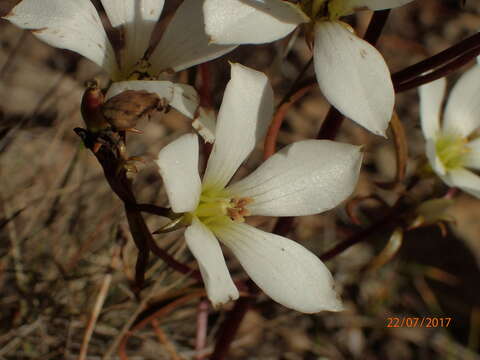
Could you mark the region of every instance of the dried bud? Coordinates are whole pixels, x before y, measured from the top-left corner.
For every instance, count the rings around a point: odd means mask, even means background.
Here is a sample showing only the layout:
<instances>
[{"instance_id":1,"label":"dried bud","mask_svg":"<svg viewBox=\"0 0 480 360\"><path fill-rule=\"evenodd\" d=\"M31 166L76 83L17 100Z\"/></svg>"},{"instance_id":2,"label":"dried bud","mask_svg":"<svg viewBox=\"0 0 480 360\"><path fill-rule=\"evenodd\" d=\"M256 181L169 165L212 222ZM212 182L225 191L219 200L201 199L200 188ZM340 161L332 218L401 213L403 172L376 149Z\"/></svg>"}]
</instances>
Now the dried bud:
<instances>
[{"instance_id":1,"label":"dried bud","mask_svg":"<svg viewBox=\"0 0 480 360\"><path fill-rule=\"evenodd\" d=\"M113 128L118 131L133 130L140 119L149 115L160 107L161 107L161 102L159 96L156 94L142 91L127 90L107 100L102 107L102 113L104 117Z\"/></svg>"},{"instance_id":2,"label":"dried bud","mask_svg":"<svg viewBox=\"0 0 480 360\"><path fill-rule=\"evenodd\" d=\"M102 114L102 106L104 102L104 96L101 89L100 89L98 81L94 79L86 83L87 88L82 98L81 111L84 121L88 130L92 132L97 132L105 129L109 127L108 123Z\"/></svg>"}]
</instances>

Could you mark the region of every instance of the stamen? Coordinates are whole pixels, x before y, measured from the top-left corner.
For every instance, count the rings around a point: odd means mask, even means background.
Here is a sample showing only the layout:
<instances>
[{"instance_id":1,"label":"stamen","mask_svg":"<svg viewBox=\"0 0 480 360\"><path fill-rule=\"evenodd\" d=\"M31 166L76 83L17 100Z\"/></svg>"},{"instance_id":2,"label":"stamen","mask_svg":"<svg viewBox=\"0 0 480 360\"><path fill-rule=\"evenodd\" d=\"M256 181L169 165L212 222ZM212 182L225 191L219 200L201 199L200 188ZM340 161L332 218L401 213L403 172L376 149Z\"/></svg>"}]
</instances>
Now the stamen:
<instances>
[{"instance_id":1,"label":"stamen","mask_svg":"<svg viewBox=\"0 0 480 360\"><path fill-rule=\"evenodd\" d=\"M250 211L244 207L253 202L253 198L232 198L231 200L230 207L227 209L228 215L234 222L240 223L245 221L244 217L250 215Z\"/></svg>"},{"instance_id":2,"label":"stamen","mask_svg":"<svg viewBox=\"0 0 480 360\"><path fill-rule=\"evenodd\" d=\"M199 205L196 210L191 213L191 217L195 216L207 226L210 227L224 226L233 221L238 223L245 222L244 217L250 215L250 211L245 207L249 204L253 202L253 198L246 198L230 197L228 193L223 189L219 190L211 189L206 189L201 193Z\"/></svg>"}]
</instances>

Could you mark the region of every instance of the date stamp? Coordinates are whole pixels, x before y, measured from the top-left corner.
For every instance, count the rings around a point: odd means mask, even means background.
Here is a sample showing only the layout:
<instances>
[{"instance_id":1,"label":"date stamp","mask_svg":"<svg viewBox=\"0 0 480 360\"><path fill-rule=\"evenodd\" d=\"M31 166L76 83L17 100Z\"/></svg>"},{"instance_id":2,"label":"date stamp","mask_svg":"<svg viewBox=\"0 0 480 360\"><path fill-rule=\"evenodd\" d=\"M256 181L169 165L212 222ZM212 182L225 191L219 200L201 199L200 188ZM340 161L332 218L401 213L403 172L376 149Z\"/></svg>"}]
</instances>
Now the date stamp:
<instances>
[{"instance_id":1,"label":"date stamp","mask_svg":"<svg viewBox=\"0 0 480 360\"><path fill-rule=\"evenodd\" d=\"M390 328L398 328L402 327L413 328L417 327L420 328L446 328L450 326L452 321L452 317L387 317L386 320L385 327Z\"/></svg>"}]
</instances>

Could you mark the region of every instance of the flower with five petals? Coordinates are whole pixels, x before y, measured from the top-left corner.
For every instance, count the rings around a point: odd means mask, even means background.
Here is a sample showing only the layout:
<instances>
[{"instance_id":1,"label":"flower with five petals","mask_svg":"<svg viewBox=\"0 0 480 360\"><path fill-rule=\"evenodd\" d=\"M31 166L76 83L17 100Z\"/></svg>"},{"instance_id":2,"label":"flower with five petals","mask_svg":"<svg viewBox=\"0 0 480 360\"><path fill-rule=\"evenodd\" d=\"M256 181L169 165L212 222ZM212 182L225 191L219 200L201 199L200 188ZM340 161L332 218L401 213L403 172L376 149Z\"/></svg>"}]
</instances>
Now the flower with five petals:
<instances>
[{"instance_id":1,"label":"flower with five petals","mask_svg":"<svg viewBox=\"0 0 480 360\"><path fill-rule=\"evenodd\" d=\"M336 206L352 193L357 182L362 156L360 147L324 140L311 140L299 141L284 148L265 161L258 169L242 180L229 184L235 172L265 134L273 111L273 92L268 80L264 74L237 64L232 64L231 77L225 91L216 126L216 139L202 181L198 172L198 141L196 135L186 134L166 146L161 150L157 161L172 210L176 213L183 213L183 222L188 225L184 235L188 246L198 262L201 274L210 300L215 306L236 298L240 295L229 274L220 246L219 241L232 251L253 281L269 296L282 305L306 313L311 313L324 310L337 311L343 307L334 290L332 277L326 266L312 253L297 243L286 238L257 229L243 222L248 215L277 216L300 216L320 213Z\"/></svg>"},{"instance_id":2,"label":"flower with five petals","mask_svg":"<svg viewBox=\"0 0 480 360\"><path fill-rule=\"evenodd\" d=\"M307 24L307 39L313 38L313 56L316 75L319 86L327 100L343 114L375 134L384 135L392 114L394 103L394 92L389 70L381 54L369 43L356 36L350 26L338 19L359 9L382 10L403 5L413 0L301 0L294 3L282 0L205 0L204 6L205 28L213 44L259 44L278 40L293 31L299 24Z\"/></svg>"},{"instance_id":3,"label":"flower with five petals","mask_svg":"<svg viewBox=\"0 0 480 360\"><path fill-rule=\"evenodd\" d=\"M426 140L426 152L430 165L435 172L447 185L458 188L480 199L480 177L470 170L480 171L480 140L478 132L480 125L480 65L476 65L465 73L457 82L450 93L443 116L443 124L440 123L442 106L447 81L443 78L419 87L420 101L420 111L422 131Z\"/></svg>"}]
</instances>

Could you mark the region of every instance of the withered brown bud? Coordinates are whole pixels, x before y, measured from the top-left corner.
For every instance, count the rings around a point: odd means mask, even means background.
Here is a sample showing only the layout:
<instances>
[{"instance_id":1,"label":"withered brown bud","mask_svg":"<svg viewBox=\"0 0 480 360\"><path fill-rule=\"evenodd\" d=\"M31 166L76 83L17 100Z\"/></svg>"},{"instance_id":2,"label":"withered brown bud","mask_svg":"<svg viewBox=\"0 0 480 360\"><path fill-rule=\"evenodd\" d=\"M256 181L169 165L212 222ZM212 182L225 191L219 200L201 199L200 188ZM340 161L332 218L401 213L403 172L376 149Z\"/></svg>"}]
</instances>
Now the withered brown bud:
<instances>
[{"instance_id":1,"label":"withered brown bud","mask_svg":"<svg viewBox=\"0 0 480 360\"><path fill-rule=\"evenodd\" d=\"M102 105L102 113L104 117L116 131L133 130L140 119L151 114L161 106L161 101L158 95L156 94L145 91L139 91L127 90L111 98Z\"/></svg>"},{"instance_id":2,"label":"withered brown bud","mask_svg":"<svg viewBox=\"0 0 480 360\"><path fill-rule=\"evenodd\" d=\"M87 87L82 98L81 109L82 116L88 130L93 132L97 132L101 130L105 129L109 127L109 125L102 113L102 106L104 102L104 96L99 86L98 81L94 80L87 82Z\"/></svg>"}]
</instances>

